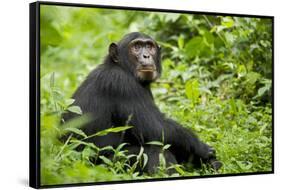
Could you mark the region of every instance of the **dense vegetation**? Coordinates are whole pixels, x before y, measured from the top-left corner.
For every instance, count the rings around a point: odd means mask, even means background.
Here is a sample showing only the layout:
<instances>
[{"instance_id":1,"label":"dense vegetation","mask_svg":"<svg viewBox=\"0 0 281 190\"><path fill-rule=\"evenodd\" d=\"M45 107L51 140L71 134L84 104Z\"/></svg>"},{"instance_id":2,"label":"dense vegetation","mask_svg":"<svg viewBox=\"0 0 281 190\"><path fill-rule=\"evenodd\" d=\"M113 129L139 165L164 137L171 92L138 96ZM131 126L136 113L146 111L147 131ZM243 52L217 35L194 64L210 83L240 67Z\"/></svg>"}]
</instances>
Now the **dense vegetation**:
<instances>
[{"instance_id":1,"label":"dense vegetation","mask_svg":"<svg viewBox=\"0 0 281 190\"><path fill-rule=\"evenodd\" d=\"M270 18L253 18L225 16L214 16L187 14L169 14L133 11L102 10L87 8L53 7L42 6L41 11L41 71L40 75L41 87L41 174L43 185L54 184L152 178L161 177L189 176L271 171L272 157L272 35L272 23ZM125 34L133 31L138 31L146 33L152 36L161 44L163 52L162 57L163 72L162 76L153 86L153 93L158 106L166 115L193 129L201 139L216 148L219 160L223 162L223 166L217 173L205 165L202 169L194 169L186 165L173 165L177 172L170 176L165 172L167 168L163 156L159 155L161 165L158 173L152 176L140 174L134 170L142 158L146 159L145 154L133 155L137 157L136 165L127 168L128 157L124 155L123 143L118 148L104 147L115 152L112 160L98 154L100 149L91 143L86 143L70 137L64 145L57 138L66 132L71 131L86 138L85 134L78 128L79 124L88 118L83 117L70 123L63 123L60 119L61 114L67 110L81 114L80 108L72 105L71 95L91 70L101 63L107 52L108 45L113 41L117 41ZM104 135L108 133L125 130L131 126L121 126L94 135ZM79 152L74 149L81 143L86 145L83 151ZM103 164L96 165L94 161L98 157L103 160ZM161 144L161 142L153 142L166 149L170 146Z\"/></svg>"}]
</instances>

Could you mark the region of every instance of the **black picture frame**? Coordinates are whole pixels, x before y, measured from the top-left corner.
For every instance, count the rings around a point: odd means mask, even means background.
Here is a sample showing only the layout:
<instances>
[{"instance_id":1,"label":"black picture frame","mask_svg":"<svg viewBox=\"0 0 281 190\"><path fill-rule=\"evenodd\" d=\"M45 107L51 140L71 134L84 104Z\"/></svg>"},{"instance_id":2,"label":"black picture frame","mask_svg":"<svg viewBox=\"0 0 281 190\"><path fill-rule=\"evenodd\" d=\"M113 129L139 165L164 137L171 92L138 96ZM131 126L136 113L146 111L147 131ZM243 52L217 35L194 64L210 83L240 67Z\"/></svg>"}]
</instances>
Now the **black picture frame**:
<instances>
[{"instance_id":1,"label":"black picture frame","mask_svg":"<svg viewBox=\"0 0 281 190\"><path fill-rule=\"evenodd\" d=\"M51 2L37 1L29 4L29 16L30 14L29 23L29 38L30 48L29 53L30 61L29 70L30 74L29 83L29 126L30 124L29 133L29 185L34 188L46 188L59 187L80 186L91 185L108 184L125 183L168 180L187 179L214 177L218 177L250 175L267 174L274 174L274 16L254 15L228 13L206 12L195 11L160 9L152 8L130 7L86 4L74 3ZM40 180L40 141L40 5L78 7L123 10L147 11L156 12L170 13L193 14L215 15L224 16L246 17L253 18L264 18L272 20L272 77L272 128L272 171L267 171L234 174L219 174L199 176L164 178L135 180L117 181L97 182L87 183L67 184L45 185L41 185Z\"/></svg>"}]
</instances>

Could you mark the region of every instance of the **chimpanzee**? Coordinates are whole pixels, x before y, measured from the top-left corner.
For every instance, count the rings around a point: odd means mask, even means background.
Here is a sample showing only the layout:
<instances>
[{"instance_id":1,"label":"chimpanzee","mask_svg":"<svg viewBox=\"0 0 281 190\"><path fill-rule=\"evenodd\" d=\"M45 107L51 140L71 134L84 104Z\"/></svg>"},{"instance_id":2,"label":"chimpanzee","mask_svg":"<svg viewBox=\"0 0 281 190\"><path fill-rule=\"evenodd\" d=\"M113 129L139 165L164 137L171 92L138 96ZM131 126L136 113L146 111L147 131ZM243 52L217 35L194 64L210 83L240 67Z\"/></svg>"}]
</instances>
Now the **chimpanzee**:
<instances>
[{"instance_id":1,"label":"chimpanzee","mask_svg":"<svg viewBox=\"0 0 281 190\"><path fill-rule=\"evenodd\" d=\"M159 165L159 155L162 147L155 145L147 144L147 142L158 141L171 145L169 149L165 151L164 156L167 164L171 164L192 162L195 166L200 166L201 162L210 164L216 170L220 168L222 163L216 159L215 150L208 145L202 142L188 129L183 127L175 121L164 116L155 105L152 93L150 87L151 83L161 76L161 48L150 36L137 32L133 32L124 36L122 40L117 43L110 44L109 48L109 52L102 64L92 71L76 91L73 96L75 100L74 104L80 106L83 113L91 114L91 123L81 128L88 135L92 135L99 131L113 127L129 125L134 126L123 133L110 133L105 136L94 137L86 140L100 147L109 146L116 147L122 143L127 143L126 150L130 153L137 154L142 146L148 157L148 161L146 166L141 172L154 173ZM65 113L62 118L66 121L75 117L76 115L72 113Z\"/></svg>"}]
</instances>

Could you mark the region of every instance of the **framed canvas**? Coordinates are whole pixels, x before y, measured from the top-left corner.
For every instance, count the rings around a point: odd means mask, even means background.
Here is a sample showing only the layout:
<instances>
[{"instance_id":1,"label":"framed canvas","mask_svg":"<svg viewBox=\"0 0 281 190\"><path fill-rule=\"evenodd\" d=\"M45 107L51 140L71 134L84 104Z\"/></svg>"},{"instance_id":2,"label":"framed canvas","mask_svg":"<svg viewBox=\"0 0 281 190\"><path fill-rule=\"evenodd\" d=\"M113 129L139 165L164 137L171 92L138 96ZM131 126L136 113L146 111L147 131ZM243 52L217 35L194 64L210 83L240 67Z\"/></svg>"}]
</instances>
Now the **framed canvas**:
<instances>
[{"instance_id":1,"label":"framed canvas","mask_svg":"<svg viewBox=\"0 0 281 190\"><path fill-rule=\"evenodd\" d=\"M30 186L35 188L136 182L259 174L274 173L273 82L273 68L274 18L270 16L172 10L47 2L35 2L30 4Z\"/></svg>"}]
</instances>

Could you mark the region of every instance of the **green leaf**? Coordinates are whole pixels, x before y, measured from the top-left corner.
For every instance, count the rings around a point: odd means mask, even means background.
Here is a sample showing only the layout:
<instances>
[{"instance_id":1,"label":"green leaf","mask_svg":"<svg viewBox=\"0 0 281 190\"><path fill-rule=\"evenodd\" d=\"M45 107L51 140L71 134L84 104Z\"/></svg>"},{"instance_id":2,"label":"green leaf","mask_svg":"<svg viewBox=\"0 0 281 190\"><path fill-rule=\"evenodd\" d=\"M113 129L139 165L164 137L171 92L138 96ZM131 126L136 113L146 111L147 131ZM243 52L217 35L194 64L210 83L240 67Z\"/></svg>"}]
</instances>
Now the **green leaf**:
<instances>
[{"instance_id":1,"label":"green leaf","mask_svg":"<svg viewBox=\"0 0 281 190\"><path fill-rule=\"evenodd\" d=\"M226 28L230 28L234 26L234 20L230 17L222 17L222 23L221 21L222 26L225 26Z\"/></svg>"},{"instance_id":2,"label":"green leaf","mask_svg":"<svg viewBox=\"0 0 281 190\"><path fill-rule=\"evenodd\" d=\"M103 150L107 147L108 149L108 146L101 148L103 149L101 149L92 143L86 142L81 140L75 139L71 139L70 142L74 145L73 149L77 147L76 146L80 145L84 145L88 147L90 147L96 151L101 150ZM113 149L112 147L111 151Z\"/></svg>"},{"instance_id":3,"label":"green leaf","mask_svg":"<svg viewBox=\"0 0 281 190\"><path fill-rule=\"evenodd\" d=\"M93 136L103 136L108 134L109 133L117 133L123 131L124 131L133 127L134 126L120 126L122 127L109 128L102 131L100 131L94 134Z\"/></svg>"},{"instance_id":4,"label":"green leaf","mask_svg":"<svg viewBox=\"0 0 281 190\"><path fill-rule=\"evenodd\" d=\"M116 152L119 152L124 146L128 144L129 143L122 143L116 148Z\"/></svg>"},{"instance_id":5,"label":"green leaf","mask_svg":"<svg viewBox=\"0 0 281 190\"><path fill-rule=\"evenodd\" d=\"M100 151L111 150L109 151L114 151L114 148L111 146L106 146L102 148L100 148Z\"/></svg>"},{"instance_id":6,"label":"green leaf","mask_svg":"<svg viewBox=\"0 0 281 190\"><path fill-rule=\"evenodd\" d=\"M179 49L183 49L184 45L184 39L182 35L180 35L178 39L178 45Z\"/></svg>"},{"instance_id":7,"label":"green leaf","mask_svg":"<svg viewBox=\"0 0 281 190\"><path fill-rule=\"evenodd\" d=\"M261 81L264 85L263 87L259 88L257 95L253 98L255 99L261 97L265 94L265 93L270 91L272 85L271 80L266 79Z\"/></svg>"},{"instance_id":8,"label":"green leaf","mask_svg":"<svg viewBox=\"0 0 281 190\"><path fill-rule=\"evenodd\" d=\"M84 148L82 152L82 158L88 160L90 156L91 156L95 153L94 152L91 148L87 146L87 147Z\"/></svg>"},{"instance_id":9,"label":"green leaf","mask_svg":"<svg viewBox=\"0 0 281 190\"><path fill-rule=\"evenodd\" d=\"M238 111L236 103L235 105L235 101L233 98L229 100L230 110L230 111L232 114L236 114Z\"/></svg>"},{"instance_id":10,"label":"green leaf","mask_svg":"<svg viewBox=\"0 0 281 190\"><path fill-rule=\"evenodd\" d=\"M172 60L167 58L168 59L164 59L162 63L163 67L165 64L165 66L170 67L174 67L175 65L175 64Z\"/></svg>"},{"instance_id":11,"label":"green leaf","mask_svg":"<svg viewBox=\"0 0 281 190\"><path fill-rule=\"evenodd\" d=\"M204 37L206 42L207 42L208 45L210 45L214 44L214 37L212 33L210 31L206 30L202 30L198 32Z\"/></svg>"},{"instance_id":12,"label":"green leaf","mask_svg":"<svg viewBox=\"0 0 281 190\"><path fill-rule=\"evenodd\" d=\"M163 146L163 143L158 141L150 141L152 142L148 142L145 144L154 145Z\"/></svg>"},{"instance_id":13,"label":"green leaf","mask_svg":"<svg viewBox=\"0 0 281 190\"><path fill-rule=\"evenodd\" d=\"M53 88L52 93L52 95L54 99L56 102L61 101L63 101L63 96L61 92L62 91L57 90L59 89Z\"/></svg>"},{"instance_id":14,"label":"green leaf","mask_svg":"<svg viewBox=\"0 0 281 190\"><path fill-rule=\"evenodd\" d=\"M163 148L163 150L165 150L169 149L171 145L170 144L166 144Z\"/></svg>"},{"instance_id":15,"label":"green leaf","mask_svg":"<svg viewBox=\"0 0 281 190\"><path fill-rule=\"evenodd\" d=\"M177 164L177 165L174 166L174 168L180 175L184 175L185 173L183 169L181 168L182 166Z\"/></svg>"},{"instance_id":16,"label":"green leaf","mask_svg":"<svg viewBox=\"0 0 281 190\"><path fill-rule=\"evenodd\" d=\"M245 66L243 65L239 65L239 67L237 69L238 78L240 78L246 75L247 74L247 70Z\"/></svg>"},{"instance_id":17,"label":"green leaf","mask_svg":"<svg viewBox=\"0 0 281 190\"><path fill-rule=\"evenodd\" d=\"M82 130L75 128L64 128L63 130L67 131L72 132L79 135L84 137L85 139L87 136Z\"/></svg>"},{"instance_id":18,"label":"green leaf","mask_svg":"<svg viewBox=\"0 0 281 190\"><path fill-rule=\"evenodd\" d=\"M225 34L225 39L228 43L229 44L233 44L234 43L236 39L235 35L234 35L230 33L225 33L224 36Z\"/></svg>"},{"instance_id":19,"label":"green leaf","mask_svg":"<svg viewBox=\"0 0 281 190\"><path fill-rule=\"evenodd\" d=\"M247 82L252 85L253 85L260 79L261 75L259 73L253 72L249 72L248 74L247 72L246 78Z\"/></svg>"},{"instance_id":20,"label":"green leaf","mask_svg":"<svg viewBox=\"0 0 281 190\"><path fill-rule=\"evenodd\" d=\"M159 161L161 166L165 168L166 166L166 160L163 153L160 153L159 156Z\"/></svg>"},{"instance_id":21,"label":"green leaf","mask_svg":"<svg viewBox=\"0 0 281 190\"><path fill-rule=\"evenodd\" d=\"M80 107L78 106L71 106L67 108L68 111L79 114L80 115L82 115L82 111Z\"/></svg>"},{"instance_id":22,"label":"green leaf","mask_svg":"<svg viewBox=\"0 0 281 190\"><path fill-rule=\"evenodd\" d=\"M53 88L54 86L55 81L54 83L55 80L55 73L54 71L51 75L50 80L50 87Z\"/></svg>"},{"instance_id":23,"label":"green leaf","mask_svg":"<svg viewBox=\"0 0 281 190\"><path fill-rule=\"evenodd\" d=\"M70 120L65 123L60 127L62 128L78 128L87 124L91 122L92 120L92 118L90 114L84 114L80 116Z\"/></svg>"},{"instance_id":24,"label":"green leaf","mask_svg":"<svg viewBox=\"0 0 281 190\"><path fill-rule=\"evenodd\" d=\"M199 99L199 83L197 79L192 79L194 80L190 80L186 82L185 89L185 93L188 99L189 99L194 103L196 103Z\"/></svg>"},{"instance_id":25,"label":"green leaf","mask_svg":"<svg viewBox=\"0 0 281 190\"><path fill-rule=\"evenodd\" d=\"M199 56L200 53L204 46L204 41L202 37L198 36L196 37L195 37L188 41L185 46L186 55L190 58L192 58L198 56Z\"/></svg>"},{"instance_id":26,"label":"green leaf","mask_svg":"<svg viewBox=\"0 0 281 190\"><path fill-rule=\"evenodd\" d=\"M114 166L113 165L112 161L104 156L99 156L100 159L104 161L103 162L110 166Z\"/></svg>"},{"instance_id":27,"label":"green leaf","mask_svg":"<svg viewBox=\"0 0 281 190\"><path fill-rule=\"evenodd\" d=\"M261 127L259 131L260 135L262 135L264 131L267 127L269 125L265 124L262 126Z\"/></svg>"},{"instance_id":28,"label":"green leaf","mask_svg":"<svg viewBox=\"0 0 281 190\"><path fill-rule=\"evenodd\" d=\"M207 30L204 34L204 38L205 37L207 42L209 45L214 44L214 37L212 33L208 31Z\"/></svg>"},{"instance_id":29,"label":"green leaf","mask_svg":"<svg viewBox=\"0 0 281 190\"><path fill-rule=\"evenodd\" d=\"M258 93L258 97L260 97L264 95L267 90L268 92L269 88L266 86L259 88Z\"/></svg>"},{"instance_id":30,"label":"green leaf","mask_svg":"<svg viewBox=\"0 0 281 190\"><path fill-rule=\"evenodd\" d=\"M69 106L74 103L75 99L66 99L65 101L65 105L68 106Z\"/></svg>"},{"instance_id":31,"label":"green leaf","mask_svg":"<svg viewBox=\"0 0 281 190\"><path fill-rule=\"evenodd\" d=\"M144 149L141 145L140 150L140 151L137 157L137 160L140 160L141 157L144 152Z\"/></svg>"},{"instance_id":32,"label":"green leaf","mask_svg":"<svg viewBox=\"0 0 281 190\"><path fill-rule=\"evenodd\" d=\"M252 167L252 163L248 162L247 163L245 162L240 161L236 161L237 165L243 170L248 170Z\"/></svg>"},{"instance_id":33,"label":"green leaf","mask_svg":"<svg viewBox=\"0 0 281 190\"><path fill-rule=\"evenodd\" d=\"M144 168L146 165L148 161L148 157L147 154L143 153L143 164L142 168Z\"/></svg>"}]
</instances>

